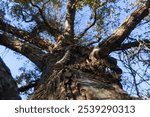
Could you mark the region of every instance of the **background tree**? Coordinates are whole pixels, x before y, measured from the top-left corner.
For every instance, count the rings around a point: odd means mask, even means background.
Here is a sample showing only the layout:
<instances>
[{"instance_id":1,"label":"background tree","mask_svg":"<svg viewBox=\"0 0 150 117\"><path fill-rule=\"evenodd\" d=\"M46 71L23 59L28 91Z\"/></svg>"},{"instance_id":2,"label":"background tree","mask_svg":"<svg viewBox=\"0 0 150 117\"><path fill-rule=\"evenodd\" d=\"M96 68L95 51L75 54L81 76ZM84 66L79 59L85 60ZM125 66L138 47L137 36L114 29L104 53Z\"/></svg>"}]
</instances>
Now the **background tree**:
<instances>
[{"instance_id":1,"label":"background tree","mask_svg":"<svg viewBox=\"0 0 150 117\"><path fill-rule=\"evenodd\" d=\"M34 91L29 97L29 99L137 99L124 92L123 87L127 92L129 88L132 95L136 95L140 97L149 97L149 69L150 59L149 52L150 48L149 33L149 13L150 1L141 1L137 0L133 1L107 0L105 1L97 0L24 0L2 0L1 4L2 8L0 10L1 17L0 18L0 44L26 57L35 64L35 71L28 71L24 68L21 68L22 74L15 79L16 82L21 85L25 82L26 84L18 88L18 90L12 78L10 72L3 72L0 76L2 83L0 85L1 91L0 93L1 99L15 99L9 94L7 98L6 97L4 88L8 89L7 84L11 84L13 88L13 92L17 99L19 99L18 92L25 92L30 93L30 89L34 87ZM128 13L129 16L120 25L122 14ZM2 70L9 71L4 63L0 66ZM5 82L3 82L4 77L7 79L12 79ZM143 86L147 83L147 87Z\"/></svg>"}]
</instances>

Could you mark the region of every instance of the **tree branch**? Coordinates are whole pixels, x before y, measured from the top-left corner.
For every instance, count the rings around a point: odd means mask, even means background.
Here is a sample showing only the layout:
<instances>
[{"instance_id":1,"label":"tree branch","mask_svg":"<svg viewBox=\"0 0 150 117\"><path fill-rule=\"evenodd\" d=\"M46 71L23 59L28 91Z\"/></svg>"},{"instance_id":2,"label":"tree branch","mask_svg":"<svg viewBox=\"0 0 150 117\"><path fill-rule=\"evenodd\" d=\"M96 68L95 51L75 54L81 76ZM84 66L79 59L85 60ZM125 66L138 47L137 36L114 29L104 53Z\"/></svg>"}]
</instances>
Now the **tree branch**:
<instances>
[{"instance_id":1,"label":"tree branch","mask_svg":"<svg viewBox=\"0 0 150 117\"><path fill-rule=\"evenodd\" d=\"M23 92L29 90L29 89L37 86L37 82L38 80L34 81L32 81L27 84L28 85L22 86L19 88L18 89L19 92Z\"/></svg>"},{"instance_id":2,"label":"tree branch","mask_svg":"<svg viewBox=\"0 0 150 117\"><path fill-rule=\"evenodd\" d=\"M58 34L59 36L62 32L49 24L43 13L43 8L41 8L37 5L32 2L32 0L29 0L32 6L38 9L40 15L42 19L45 24L45 26L47 26L49 30L48 30L54 37L58 37ZM45 2L43 5L46 4L48 4L46 3L50 1ZM38 24L37 23L37 25L38 25Z\"/></svg>"},{"instance_id":3,"label":"tree branch","mask_svg":"<svg viewBox=\"0 0 150 117\"><path fill-rule=\"evenodd\" d=\"M10 100L18 100L20 99L19 94L17 90L18 89L16 84L14 80L15 79L13 79L9 69L5 64L1 58L0 59L0 100L7 100L5 99Z\"/></svg>"},{"instance_id":4,"label":"tree branch","mask_svg":"<svg viewBox=\"0 0 150 117\"><path fill-rule=\"evenodd\" d=\"M133 47L138 47L141 43L150 44L150 41L148 40L140 40L138 41L132 42L119 45L119 46L113 49L113 51L116 51L125 50L129 49Z\"/></svg>"},{"instance_id":5,"label":"tree branch","mask_svg":"<svg viewBox=\"0 0 150 117\"><path fill-rule=\"evenodd\" d=\"M10 37L4 35L0 35L0 45L2 45L7 47L12 50L14 50L14 51L19 53L27 57L28 58L39 67L39 69L43 70L42 69L42 64L43 56L46 54L40 50L40 49L33 45L25 42L19 41L18 39Z\"/></svg>"},{"instance_id":6,"label":"tree branch","mask_svg":"<svg viewBox=\"0 0 150 117\"><path fill-rule=\"evenodd\" d=\"M149 14L149 6L145 5L145 6L139 8L132 13L121 25L115 32L102 43L98 45L100 47L99 56L101 58L103 58L107 56L117 47L124 41L127 36L129 36L129 35L134 29L138 23L140 23L141 20Z\"/></svg>"},{"instance_id":7,"label":"tree branch","mask_svg":"<svg viewBox=\"0 0 150 117\"><path fill-rule=\"evenodd\" d=\"M74 36L74 24L76 9L76 5L73 4L76 4L76 0L68 0L67 7L66 15L65 28L65 35L66 35L72 38L73 40Z\"/></svg>"},{"instance_id":8,"label":"tree branch","mask_svg":"<svg viewBox=\"0 0 150 117\"><path fill-rule=\"evenodd\" d=\"M0 29L4 31L5 32L13 34L15 36L24 40L37 46L42 49L49 51L49 47L53 47L54 45L50 42L47 40L42 39L30 33L17 28L17 27L12 26L6 23L1 20L0 21Z\"/></svg>"},{"instance_id":9,"label":"tree branch","mask_svg":"<svg viewBox=\"0 0 150 117\"><path fill-rule=\"evenodd\" d=\"M95 25L97 16L96 15L96 11L94 11L94 19L93 23L90 24L92 25L90 25L86 28L84 30L79 36L78 39L81 39L87 32L87 31Z\"/></svg>"}]
</instances>

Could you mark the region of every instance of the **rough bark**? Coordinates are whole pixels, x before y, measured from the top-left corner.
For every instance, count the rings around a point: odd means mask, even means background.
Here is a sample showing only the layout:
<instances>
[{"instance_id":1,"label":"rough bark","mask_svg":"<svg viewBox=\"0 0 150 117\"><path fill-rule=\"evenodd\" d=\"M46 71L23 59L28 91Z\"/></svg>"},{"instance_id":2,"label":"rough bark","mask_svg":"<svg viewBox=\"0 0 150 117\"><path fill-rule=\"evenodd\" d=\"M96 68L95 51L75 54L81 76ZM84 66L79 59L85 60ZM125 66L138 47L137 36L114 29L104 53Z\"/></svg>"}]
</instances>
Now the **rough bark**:
<instances>
[{"instance_id":1,"label":"rough bark","mask_svg":"<svg viewBox=\"0 0 150 117\"><path fill-rule=\"evenodd\" d=\"M109 69L109 67L101 65L100 62L93 63L85 62L90 52L91 51L86 49L88 48L74 47L74 49L70 49L71 53L68 61L68 59L67 58L67 63L63 64L64 63L61 64L57 67L51 68L47 68L44 75L43 76L45 80L40 84L38 86L35 92L31 95L29 99L58 99L68 100L73 99L77 100L86 99L90 100L95 99L136 99L132 97L131 97L125 92L124 92L120 83L120 75ZM50 69L51 70L51 74L49 74Z\"/></svg>"},{"instance_id":2,"label":"rough bark","mask_svg":"<svg viewBox=\"0 0 150 117\"><path fill-rule=\"evenodd\" d=\"M66 15L65 30L65 34L69 36L70 34L70 38L73 38L74 34L74 22L75 18L76 6L75 4L76 0L68 0L67 7Z\"/></svg>"},{"instance_id":3,"label":"rough bark","mask_svg":"<svg viewBox=\"0 0 150 117\"><path fill-rule=\"evenodd\" d=\"M0 59L0 100L16 100L21 99L19 96L18 89L16 84L13 78L9 69L5 64L1 58Z\"/></svg>"},{"instance_id":4,"label":"rough bark","mask_svg":"<svg viewBox=\"0 0 150 117\"><path fill-rule=\"evenodd\" d=\"M89 60L89 55L93 52L93 48L89 48L81 45L76 42L74 38L74 26L75 14L76 10L74 4L76 0L68 0L66 15L66 20L67 24L65 27L66 31L57 37L61 36L61 41L68 44L63 45L58 43L56 47L52 48L52 52L47 54L41 50L45 49L52 45L41 40L35 44L35 38L33 38L31 32L26 38L26 33L22 32L19 33L18 31L14 32L15 30L12 31L13 27L10 26L10 29L3 29L3 24L0 24L0 29L21 39L22 40L16 39L11 39L5 35L1 35L0 44L20 53L27 57L33 62L41 69L42 73L41 79L38 83L34 93L30 97L29 99L136 99L131 97L125 92L124 92L120 83L120 78L121 72L116 72L114 66L120 69L117 65L117 62L110 61L106 58L111 58L109 54L116 49L121 47L121 44L136 26L144 17L148 15L149 11L149 6L143 6L134 11L120 27L108 38L100 44L98 46L98 52L92 54L94 59L95 60ZM28 41L25 44L23 40ZM71 43L67 43L70 41L74 41Z\"/></svg>"},{"instance_id":5,"label":"rough bark","mask_svg":"<svg viewBox=\"0 0 150 117\"><path fill-rule=\"evenodd\" d=\"M119 78L117 79L110 73L109 72L104 74L104 71L100 71L101 69L102 68L98 66L94 68L94 67L89 66L86 64L82 66L81 67L81 63L79 66L65 67L63 69L59 70L54 70L52 74L48 79L46 82L39 86L35 93L29 98L32 99L41 99L48 100L46 99L51 99L73 100L71 99L78 100L86 100L105 99L135 99L131 97L128 94L122 90Z\"/></svg>"},{"instance_id":6,"label":"rough bark","mask_svg":"<svg viewBox=\"0 0 150 117\"><path fill-rule=\"evenodd\" d=\"M141 20L149 14L149 8L150 6L146 6L146 5L144 6L139 8L132 13L119 27L119 28L116 29L116 31L114 31L114 33L104 41L98 45L100 47L99 56L99 57L104 58L110 54L114 49L121 45L121 44L125 39L129 34L130 36L130 34L141 21Z\"/></svg>"},{"instance_id":7,"label":"rough bark","mask_svg":"<svg viewBox=\"0 0 150 117\"><path fill-rule=\"evenodd\" d=\"M12 26L9 24L0 19L0 29L4 31L4 33L7 33L12 34L17 37L25 41L35 45L40 48L44 50L50 51L49 48L54 46L50 41L42 39L33 33L30 33L26 31L19 29L16 27Z\"/></svg>"},{"instance_id":8,"label":"rough bark","mask_svg":"<svg viewBox=\"0 0 150 117\"><path fill-rule=\"evenodd\" d=\"M13 38L9 36L8 37L4 35L0 35L0 44L5 46L25 56L28 58L42 70L43 66L42 68L43 65L42 62L44 54L45 56L44 52L40 51L42 50L32 44L27 43L19 40L15 38Z\"/></svg>"},{"instance_id":9,"label":"rough bark","mask_svg":"<svg viewBox=\"0 0 150 117\"><path fill-rule=\"evenodd\" d=\"M145 6L140 8L139 8L131 14L119 28L107 39L101 44L98 45L99 51L97 54L98 58L96 58L96 61L87 61L87 57L89 54L91 50L87 51L87 48L82 48L72 47L75 48L70 50L72 54L69 55L66 60L67 60L65 64L60 64L58 70L53 67L51 74L47 75L44 75L47 77L45 81L45 82L38 86L36 91L34 93L30 98L31 99L136 99L132 97L131 97L126 93L122 90L122 87L120 83L120 74L116 73L111 67L104 64L101 64L112 51L113 50L119 46L143 18L148 15L149 11L148 12L149 7ZM51 69L47 69L45 72L46 74ZM62 55L62 59L65 55L65 52L63 57ZM82 52L82 54L78 53Z\"/></svg>"}]
</instances>

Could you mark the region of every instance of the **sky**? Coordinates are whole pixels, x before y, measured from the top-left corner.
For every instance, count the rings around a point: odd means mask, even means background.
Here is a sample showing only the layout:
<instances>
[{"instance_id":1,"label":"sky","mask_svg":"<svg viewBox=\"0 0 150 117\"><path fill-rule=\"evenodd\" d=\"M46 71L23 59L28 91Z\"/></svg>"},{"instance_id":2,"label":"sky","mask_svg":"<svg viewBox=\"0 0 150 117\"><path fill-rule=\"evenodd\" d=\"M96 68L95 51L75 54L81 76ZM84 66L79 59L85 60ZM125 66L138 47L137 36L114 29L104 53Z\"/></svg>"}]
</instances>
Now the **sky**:
<instances>
[{"instance_id":1,"label":"sky","mask_svg":"<svg viewBox=\"0 0 150 117\"><path fill-rule=\"evenodd\" d=\"M10 49L6 49L4 46L0 46L0 56L3 60L10 70L13 77L14 79L17 75L18 77L22 72L18 69L24 66L28 71L30 69L31 70L33 69L32 64L28 59L20 55L16 55L13 50L12 52ZM20 95L22 99L22 100L26 100L27 98L27 96L25 95Z\"/></svg>"},{"instance_id":2,"label":"sky","mask_svg":"<svg viewBox=\"0 0 150 117\"><path fill-rule=\"evenodd\" d=\"M22 72L18 69L24 66L29 69L32 69L32 65L31 62L28 63L29 60L26 58L22 56L18 55L15 54L14 51L9 50L11 49L6 49L6 47L2 46L0 46L0 56L8 67L9 67L13 77L15 78L15 77L21 73ZM29 64L24 64L27 63Z\"/></svg>"},{"instance_id":3,"label":"sky","mask_svg":"<svg viewBox=\"0 0 150 117\"><path fill-rule=\"evenodd\" d=\"M13 77L15 78L15 77L21 73L22 72L18 69L24 66L25 67L29 69L33 69L32 64L31 62L28 63L27 61L29 61L28 59L22 56L17 55L16 56L14 52L10 50L5 48L6 47L0 46L0 56L4 61L8 67L9 67ZM129 14L122 13L120 17L120 21L122 22L128 15ZM86 20L88 17L88 12L86 12L83 17L85 18L83 19L81 20ZM86 25L87 22L82 21L86 24L82 24L83 25L79 28L82 29L80 28L84 29L86 27ZM122 7L126 7L124 3L123 5L122 2L121 2L120 2L120 6ZM133 1L132 2L136 0L128 0L129 2ZM136 33L134 32L135 34L140 32L138 30ZM2 0L5 1L7 0ZM24 64L27 63L29 64ZM83 27L84 25L85 27ZM141 31L140 33L142 33ZM123 1L121 0L120 1Z\"/></svg>"}]
</instances>

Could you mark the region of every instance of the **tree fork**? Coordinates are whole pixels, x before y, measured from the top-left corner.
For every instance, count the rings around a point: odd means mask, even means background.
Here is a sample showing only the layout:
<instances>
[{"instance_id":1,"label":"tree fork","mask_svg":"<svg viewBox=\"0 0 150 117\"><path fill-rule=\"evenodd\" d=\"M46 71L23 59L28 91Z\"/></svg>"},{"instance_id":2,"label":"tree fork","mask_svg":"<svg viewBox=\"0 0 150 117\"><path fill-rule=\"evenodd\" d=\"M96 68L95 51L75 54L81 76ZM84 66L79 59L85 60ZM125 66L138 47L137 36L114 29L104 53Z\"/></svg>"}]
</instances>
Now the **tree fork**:
<instances>
[{"instance_id":1,"label":"tree fork","mask_svg":"<svg viewBox=\"0 0 150 117\"><path fill-rule=\"evenodd\" d=\"M146 6L143 6L134 11L119 27L120 28L117 28L115 32L110 35L107 39L98 45L98 47L100 47L99 53L99 57L102 58L104 58L110 54L114 49L115 48L116 48L124 41L127 36L129 36L132 31L141 21L142 20L149 14L149 8L150 6L148 5L144 5Z\"/></svg>"}]
</instances>

